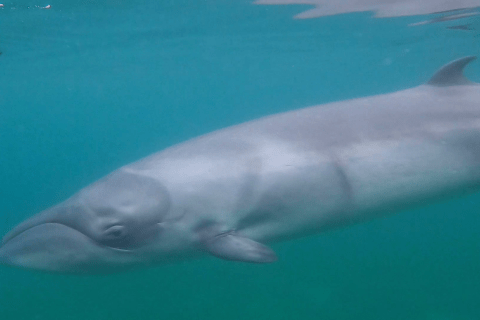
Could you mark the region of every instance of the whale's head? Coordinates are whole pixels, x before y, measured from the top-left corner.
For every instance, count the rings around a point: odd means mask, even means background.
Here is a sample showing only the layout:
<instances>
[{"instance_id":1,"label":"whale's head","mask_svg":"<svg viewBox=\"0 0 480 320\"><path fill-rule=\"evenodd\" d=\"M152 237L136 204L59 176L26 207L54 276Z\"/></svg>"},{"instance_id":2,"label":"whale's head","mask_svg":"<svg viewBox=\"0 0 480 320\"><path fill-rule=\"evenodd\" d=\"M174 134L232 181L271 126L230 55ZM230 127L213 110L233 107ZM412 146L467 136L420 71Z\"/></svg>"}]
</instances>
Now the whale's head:
<instances>
[{"instance_id":1,"label":"whale's head","mask_svg":"<svg viewBox=\"0 0 480 320\"><path fill-rule=\"evenodd\" d=\"M172 237L166 221L170 207L170 198L167 190L154 179L120 171L118 171L83 189L65 202L44 211L21 223L5 236L0 247L0 262L9 265L51 272L76 273L103 273L148 264L162 255L166 255L170 252L178 251L174 240L165 238Z\"/></svg>"}]
</instances>

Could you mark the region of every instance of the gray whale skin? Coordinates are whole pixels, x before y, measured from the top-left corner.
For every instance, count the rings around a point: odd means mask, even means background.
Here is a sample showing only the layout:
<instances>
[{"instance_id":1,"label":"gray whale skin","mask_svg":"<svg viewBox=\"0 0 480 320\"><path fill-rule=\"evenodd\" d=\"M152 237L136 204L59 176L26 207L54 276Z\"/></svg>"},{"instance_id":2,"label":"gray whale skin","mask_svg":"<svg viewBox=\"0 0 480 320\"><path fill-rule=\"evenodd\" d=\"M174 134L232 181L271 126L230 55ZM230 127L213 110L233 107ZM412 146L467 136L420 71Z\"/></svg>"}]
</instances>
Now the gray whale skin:
<instances>
[{"instance_id":1,"label":"gray whale skin","mask_svg":"<svg viewBox=\"0 0 480 320\"><path fill-rule=\"evenodd\" d=\"M478 191L480 187L480 86L463 77L463 68L476 57L471 56L456 60L444 66L424 85L392 93L326 104L269 116L213 132L171 147L119 169L81 190L65 201L38 214L18 225L4 237L0 249L0 264L51 272L85 274L106 273L186 259L208 254L222 259L258 263L274 262L278 257L266 244L350 225L442 199Z\"/></svg>"}]
</instances>

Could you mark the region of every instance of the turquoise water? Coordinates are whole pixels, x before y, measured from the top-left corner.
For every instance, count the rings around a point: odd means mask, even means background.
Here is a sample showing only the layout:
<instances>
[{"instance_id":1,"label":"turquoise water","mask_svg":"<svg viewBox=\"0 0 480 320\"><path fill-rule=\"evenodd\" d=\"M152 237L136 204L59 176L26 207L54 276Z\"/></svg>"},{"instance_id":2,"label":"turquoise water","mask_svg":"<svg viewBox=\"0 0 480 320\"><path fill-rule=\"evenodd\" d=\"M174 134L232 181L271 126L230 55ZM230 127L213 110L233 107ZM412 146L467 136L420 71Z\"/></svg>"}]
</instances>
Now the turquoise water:
<instances>
[{"instance_id":1,"label":"turquoise water","mask_svg":"<svg viewBox=\"0 0 480 320\"><path fill-rule=\"evenodd\" d=\"M461 21L412 27L406 26L423 18L372 19L368 12L310 20L291 20L303 8L292 6L255 6L246 1L128 1L109 1L5 3L0 15L0 235L27 217L66 198L79 189L122 165L197 135L269 114L326 102L399 90L423 83L442 65L451 60L480 52L480 21L474 17ZM86 277L53 275L0 267L0 319L89 319L369 319L470 320L480 318L480 233L480 195L473 195L348 228L272 246L279 256L279 262L269 265L252 265L228 262L210 258L115 275ZM480 63L475 62L465 70L470 79L480 82ZM445 26L469 23L473 31L451 30ZM31 7L52 4L50 11Z\"/></svg>"}]
</instances>

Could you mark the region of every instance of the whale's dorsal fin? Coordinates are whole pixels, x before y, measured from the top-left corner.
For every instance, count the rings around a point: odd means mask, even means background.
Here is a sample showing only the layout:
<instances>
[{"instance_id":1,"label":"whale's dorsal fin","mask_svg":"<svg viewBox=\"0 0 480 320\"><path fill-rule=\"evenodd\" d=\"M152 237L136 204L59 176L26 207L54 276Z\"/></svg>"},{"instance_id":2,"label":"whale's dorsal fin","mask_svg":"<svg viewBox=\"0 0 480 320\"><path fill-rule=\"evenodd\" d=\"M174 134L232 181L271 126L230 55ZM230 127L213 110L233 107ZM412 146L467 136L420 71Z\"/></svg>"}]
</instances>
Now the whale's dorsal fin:
<instances>
[{"instance_id":1,"label":"whale's dorsal fin","mask_svg":"<svg viewBox=\"0 0 480 320\"><path fill-rule=\"evenodd\" d=\"M476 59L476 56L468 56L453 61L447 64L440 68L427 83L428 85L437 86L447 86L462 85L471 84L472 82L466 78L463 74L463 70L467 64Z\"/></svg>"}]
</instances>

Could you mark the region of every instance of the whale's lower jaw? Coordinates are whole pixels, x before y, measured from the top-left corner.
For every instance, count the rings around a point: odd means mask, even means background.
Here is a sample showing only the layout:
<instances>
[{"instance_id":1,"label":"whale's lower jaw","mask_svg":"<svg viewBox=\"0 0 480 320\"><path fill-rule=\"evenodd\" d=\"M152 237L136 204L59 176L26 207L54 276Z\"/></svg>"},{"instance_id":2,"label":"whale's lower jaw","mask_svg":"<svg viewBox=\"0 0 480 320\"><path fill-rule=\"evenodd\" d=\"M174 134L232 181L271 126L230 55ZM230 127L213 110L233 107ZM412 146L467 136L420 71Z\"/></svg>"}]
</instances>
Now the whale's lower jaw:
<instances>
[{"instance_id":1,"label":"whale's lower jaw","mask_svg":"<svg viewBox=\"0 0 480 320\"><path fill-rule=\"evenodd\" d=\"M47 272L74 274L86 274L109 273L120 271L131 268L133 259L128 258L128 252L124 253L114 249L99 245L94 241L82 233L64 225L56 223L44 223L32 227L24 231L4 242L0 248L0 264L26 269L30 269Z\"/></svg>"}]
</instances>

